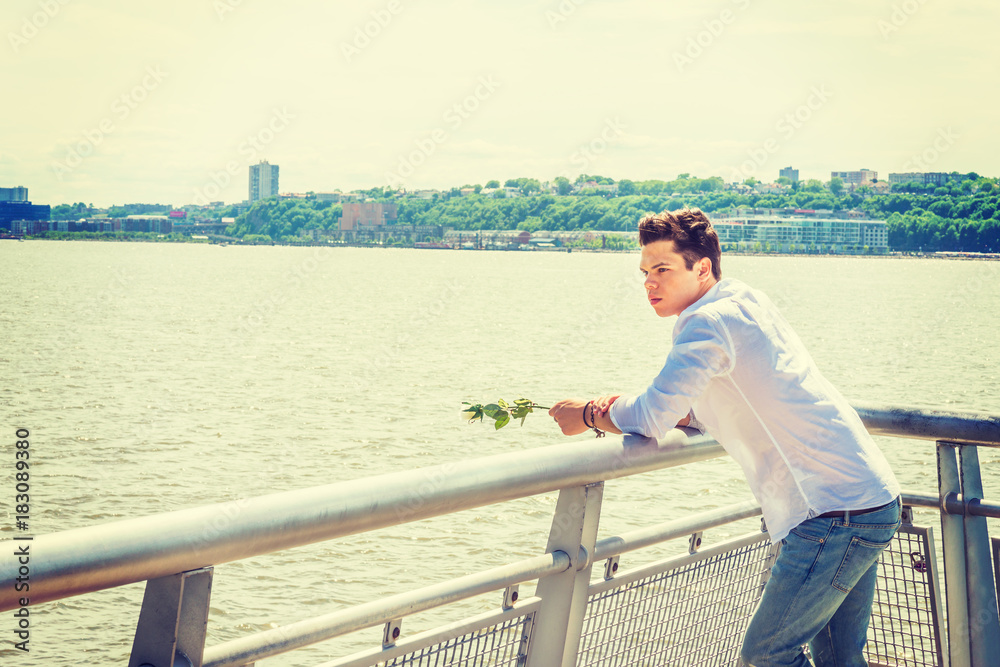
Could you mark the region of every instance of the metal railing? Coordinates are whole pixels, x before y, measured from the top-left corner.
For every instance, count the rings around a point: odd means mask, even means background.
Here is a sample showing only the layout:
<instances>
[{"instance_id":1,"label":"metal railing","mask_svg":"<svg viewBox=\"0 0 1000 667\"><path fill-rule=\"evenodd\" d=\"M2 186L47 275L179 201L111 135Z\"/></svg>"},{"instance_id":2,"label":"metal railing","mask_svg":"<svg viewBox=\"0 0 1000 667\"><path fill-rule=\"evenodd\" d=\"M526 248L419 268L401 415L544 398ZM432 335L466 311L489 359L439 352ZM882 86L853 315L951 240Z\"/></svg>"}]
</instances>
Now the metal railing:
<instances>
[{"instance_id":1,"label":"metal railing","mask_svg":"<svg viewBox=\"0 0 1000 667\"><path fill-rule=\"evenodd\" d=\"M360 629L385 624L384 645L329 665L430 664L444 651L480 664L542 665L611 664L681 664L730 664L774 556L765 532L699 551L702 531L760 513L756 503L741 504L599 540L597 536L604 481L722 456L723 448L707 437L676 430L660 441L630 436L559 445L89 527L34 538L31 544L31 605L146 580L147 584L129 665L220 667L245 664ZM204 648L214 565L376 529L553 491L560 491L544 555ZM937 441L939 494L905 493L904 503L940 509L946 590L947 651L952 667L989 665L1000 652L996 591L1000 570L993 565L985 517L1000 517L1000 505L984 501L976 447L1000 447L1000 418L987 415L857 405L858 411L871 433ZM870 643L871 664L942 664L943 659L913 657L944 653L944 637L933 632L940 618L930 529L906 529L896 539L918 540L922 546L905 543L884 557ZM399 618L488 591L506 591L502 609L406 638L400 636ZM689 555L622 575L615 571L619 554L682 537L692 539ZM0 565L0 612L18 608L18 562L6 555ZM910 602L899 603L917 587L911 572L925 573L927 617ZM517 584L538 580L533 598L517 600ZM591 582L594 564L606 559L604 581ZM680 581L680 593L663 593Z\"/></svg>"}]
</instances>

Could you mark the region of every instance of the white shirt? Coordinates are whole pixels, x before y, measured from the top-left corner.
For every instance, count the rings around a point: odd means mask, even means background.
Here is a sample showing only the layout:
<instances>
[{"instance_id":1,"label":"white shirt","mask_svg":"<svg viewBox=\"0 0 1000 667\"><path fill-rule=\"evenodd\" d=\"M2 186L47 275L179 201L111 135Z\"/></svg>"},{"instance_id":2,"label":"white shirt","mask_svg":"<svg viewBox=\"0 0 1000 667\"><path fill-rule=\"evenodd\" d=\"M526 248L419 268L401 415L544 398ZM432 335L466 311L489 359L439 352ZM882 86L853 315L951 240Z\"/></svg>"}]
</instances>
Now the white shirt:
<instances>
[{"instance_id":1,"label":"white shirt","mask_svg":"<svg viewBox=\"0 0 1000 667\"><path fill-rule=\"evenodd\" d=\"M734 279L723 279L679 315L673 331L673 345L662 370L642 396L618 398L608 414L620 431L661 438L692 410L710 435L739 463L762 510L772 541L783 539L792 528L804 520L829 511L872 508L891 502L900 491L889 465L847 400L824 378L792 328L765 295Z\"/></svg>"}]
</instances>

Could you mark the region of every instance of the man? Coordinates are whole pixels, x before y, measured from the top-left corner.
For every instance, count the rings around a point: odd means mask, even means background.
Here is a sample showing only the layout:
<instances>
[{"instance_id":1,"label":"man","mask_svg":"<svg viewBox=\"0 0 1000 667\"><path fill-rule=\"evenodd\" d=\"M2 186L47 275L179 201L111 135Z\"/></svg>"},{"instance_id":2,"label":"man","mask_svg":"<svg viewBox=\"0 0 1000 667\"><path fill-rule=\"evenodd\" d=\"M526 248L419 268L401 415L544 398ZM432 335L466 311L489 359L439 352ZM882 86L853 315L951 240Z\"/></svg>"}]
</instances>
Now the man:
<instances>
[{"instance_id":1,"label":"man","mask_svg":"<svg viewBox=\"0 0 1000 667\"><path fill-rule=\"evenodd\" d=\"M557 402L549 412L567 436L589 429L661 437L677 424L686 425L689 419L721 443L742 468L762 510L772 540L782 547L742 645L742 660L756 667L809 665L801 647L808 643L817 666L867 666L863 654L876 581L878 555L888 544L900 523L899 487L889 465L844 397L823 377L797 335L765 295L734 279L721 279L719 239L708 218L699 209L686 209L644 218L639 224L640 266L649 303L660 317L677 316L672 345L663 368L643 395L632 397L607 396L587 401L574 399Z\"/></svg>"}]
</instances>

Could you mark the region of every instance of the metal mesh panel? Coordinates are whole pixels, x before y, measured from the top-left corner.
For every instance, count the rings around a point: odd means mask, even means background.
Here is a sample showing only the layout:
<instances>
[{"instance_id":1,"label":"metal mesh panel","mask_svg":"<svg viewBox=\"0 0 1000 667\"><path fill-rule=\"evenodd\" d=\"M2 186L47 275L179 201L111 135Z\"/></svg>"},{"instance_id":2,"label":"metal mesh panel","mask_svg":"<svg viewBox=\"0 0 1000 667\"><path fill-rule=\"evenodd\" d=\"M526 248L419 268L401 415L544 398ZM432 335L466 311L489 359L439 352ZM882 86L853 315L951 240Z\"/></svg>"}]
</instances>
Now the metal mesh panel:
<instances>
[{"instance_id":1,"label":"metal mesh panel","mask_svg":"<svg viewBox=\"0 0 1000 667\"><path fill-rule=\"evenodd\" d=\"M516 667L525 657L526 643L525 639L530 627L532 615L512 619L406 654L378 664L388 667L400 667L423 666L429 667L468 666L507 666Z\"/></svg>"},{"instance_id":2,"label":"metal mesh panel","mask_svg":"<svg viewBox=\"0 0 1000 667\"><path fill-rule=\"evenodd\" d=\"M890 545L882 554L879 561L879 573L868 634L867 657L871 665L889 665L902 667L935 666L943 664L937 569L929 528L901 527Z\"/></svg>"},{"instance_id":3,"label":"metal mesh panel","mask_svg":"<svg viewBox=\"0 0 1000 667\"><path fill-rule=\"evenodd\" d=\"M578 665L702 665L709 667L736 663L743 634L762 592L763 576L769 569L771 552L768 538L764 535L755 541L708 557L696 555L672 561L661 572L591 595L581 639Z\"/></svg>"}]
</instances>

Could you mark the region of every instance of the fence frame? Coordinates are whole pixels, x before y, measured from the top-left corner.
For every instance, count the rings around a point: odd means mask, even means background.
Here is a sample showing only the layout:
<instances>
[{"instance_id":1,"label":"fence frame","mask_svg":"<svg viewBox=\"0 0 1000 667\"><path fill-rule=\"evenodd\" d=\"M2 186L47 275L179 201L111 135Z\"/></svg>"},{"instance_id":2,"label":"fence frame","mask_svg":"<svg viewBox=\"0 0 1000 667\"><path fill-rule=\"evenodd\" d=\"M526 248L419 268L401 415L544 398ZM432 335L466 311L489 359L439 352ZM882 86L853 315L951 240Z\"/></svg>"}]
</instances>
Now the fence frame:
<instances>
[{"instance_id":1,"label":"fence frame","mask_svg":"<svg viewBox=\"0 0 1000 667\"><path fill-rule=\"evenodd\" d=\"M147 580L130 667L251 665L254 660L331 636L329 628L315 627L292 636L285 625L262 648L260 635L250 636L256 651L238 653L232 643L203 648L213 565L542 493L560 491L546 552L549 567L564 556L568 562L561 571L542 574L538 585L540 609L527 659L530 667L573 666L592 565L612 547L596 540L604 481L722 456L725 450L710 438L677 428L660 441L634 436L579 442L453 463L106 524L35 537L32 543L31 605ZM1000 505L984 502L977 450L979 446L1000 447L1000 417L976 413L865 405L854 405L872 434L936 441L940 484L937 497L914 495L915 502L941 509L948 615L948 636L952 667L981 667L1000 652L1000 622L997 611L997 591L985 517L1000 517ZM19 570L16 559L0 561L0 612L19 607L14 585ZM469 582L447 583L452 600L470 596ZM630 539L635 546L654 542L655 528ZM493 572L494 583L502 588L508 579Z\"/></svg>"}]
</instances>

